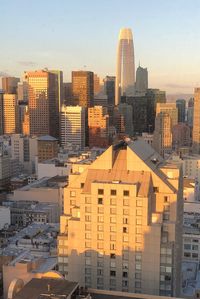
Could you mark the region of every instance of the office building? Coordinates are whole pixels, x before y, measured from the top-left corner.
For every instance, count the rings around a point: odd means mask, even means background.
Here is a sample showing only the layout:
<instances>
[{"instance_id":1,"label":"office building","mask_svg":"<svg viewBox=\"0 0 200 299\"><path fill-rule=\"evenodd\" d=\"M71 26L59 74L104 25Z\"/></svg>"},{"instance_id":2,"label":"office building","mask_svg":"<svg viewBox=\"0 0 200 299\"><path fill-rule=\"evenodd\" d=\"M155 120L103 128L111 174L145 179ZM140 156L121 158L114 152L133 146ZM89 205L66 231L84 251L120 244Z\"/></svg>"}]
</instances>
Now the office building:
<instances>
[{"instance_id":1,"label":"office building","mask_svg":"<svg viewBox=\"0 0 200 299\"><path fill-rule=\"evenodd\" d=\"M127 142L122 141L118 144L109 148L91 164L83 170L77 171L78 164L69 177L69 183L65 190L64 212L60 220L60 234L58 238L58 249L59 269L65 276L67 280L78 281L81 286L110 290L143 293L155 295L178 296L180 291L181 270L182 234L182 211L183 207L182 194L182 175L178 165L164 161L153 149L143 141Z\"/></svg>"},{"instance_id":2,"label":"office building","mask_svg":"<svg viewBox=\"0 0 200 299\"><path fill-rule=\"evenodd\" d=\"M94 76L93 72L87 71L72 71L72 93L75 100L77 99L78 101L78 105L82 107L89 107L93 106L94 92Z\"/></svg>"},{"instance_id":3,"label":"office building","mask_svg":"<svg viewBox=\"0 0 200 299\"><path fill-rule=\"evenodd\" d=\"M172 149L172 120L169 114L165 112L161 112L157 114L155 121L155 130L153 136L153 143L152 145L155 150L162 156L164 157L165 155L171 153Z\"/></svg>"},{"instance_id":4,"label":"office building","mask_svg":"<svg viewBox=\"0 0 200 299\"><path fill-rule=\"evenodd\" d=\"M59 117L58 82L58 76L55 74L46 70L38 70L40 71L27 72L27 80L29 87L28 91L29 95L29 103L28 101L29 112L30 135L42 136L43 135L50 135L56 138L60 137L59 136Z\"/></svg>"},{"instance_id":5,"label":"office building","mask_svg":"<svg viewBox=\"0 0 200 299\"><path fill-rule=\"evenodd\" d=\"M132 106L126 103L120 103L118 106L119 111L123 117L124 118L125 134L127 134L129 136L133 136L133 111Z\"/></svg>"},{"instance_id":6,"label":"office building","mask_svg":"<svg viewBox=\"0 0 200 299\"><path fill-rule=\"evenodd\" d=\"M108 105L114 105L115 103L115 78L116 80L115 76L106 76L104 79L104 93L107 95L108 99Z\"/></svg>"},{"instance_id":7,"label":"office building","mask_svg":"<svg viewBox=\"0 0 200 299\"><path fill-rule=\"evenodd\" d=\"M194 98L190 98L188 102L187 113L187 122L191 129L193 126L193 122L194 106Z\"/></svg>"},{"instance_id":8,"label":"office building","mask_svg":"<svg viewBox=\"0 0 200 299\"><path fill-rule=\"evenodd\" d=\"M159 113L163 112L169 114L171 118L171 122L172 128L178 123L178 110L176 106L176 103L157 103L156 108L156 117Z\"/></svg>"},{"instance_id":9,"label":"office building","mask_svg":"<svg viewBox=\"0 0 200 299\"><path fill-rule=\"evenodd\" d=\"M64 96L63 79L63 72L59 70L49 70L49 72L55 74L57 78L56 79L57 83L57 87L56 89L58 93L58 97L59 113L60 113L62 105L64 104Z\"/></svg>"},{"instance_id":10,"label":"office building","mask_svg":"<svg viewBox=\"0 0 200 299\"><path fill-rule=\"evenodd\" d=\"M135 90L137 95L144 95L146 92L148 88L148 73L147 68L142 68L139 64L139 66L136 71L136 83Z\"/></svg>"},{"instance_id":11,"label":"office building","mask_svg":"<svg viewBox=\"0 0 200 299\"><path fill-rule=\"evenodd\" d=\"M173 148L176 149L177 149L184 146L188 147L192 146L191 145L190 131L191 131L189 126L185 123L179 123L173 127L172 130L172 140Z\"/></svg>"},{"instance_id":12,"label":"office building","mask_svg":"<svg viewBox=\"0 0 200 299\"><path fill-rule=\"evenodd\" d=\"M133 39L132 32L130 28L124 28L120 30L118 42L117 53L116 77L115 101L115 105L118 105L121 101L121 96L133 96L134 94L135 76L135 69L134 52Z\"/></svg>"},{"instance_id":13,"label":"office building","mask_svg":"<svg viewBox=\"0 0 200 299\"><path fill-rule=\"evenodd\" d=\"M43 136L41 136L37 138L38 146L38 162L42 162L50 159L55 158L58 156L58 140L55 138L51 136L47 135Z\"/></svg>"},{"instance_id":14,"label":"office building","mask_svg":"<svg viewBox=\"0 0 200 299\"><path fill-rule=\"evenodd\" d=\"M20 82L20 79L15 77L3 77L2 80L2 86L4 93L13 94L17 94L17 90L18 82Z\"/></svg>"},{"instance_id":15,"label":"office building","mask_svg":"<svg viewBox=\"0 0 200 299\"><path fill-rule=\"evenodd\" d=\"M21 81L23 82L19 82L17 86L17 95L18 101L26 101L24 102L28 103L28 82L26 81Z\"/></svg>"},{"instance_id":16,"label":"office building","mask_svg":"<svg viewBox=\"0 0 200 299\"><path fill-rule=\"evenodd\" d=\"M10 208L2 206L0 206L0 230L1 230L7 227L8 228L11 223L11 221Z\"/></svg>"},{"instance_id":17,"label":"office building","mask_svg":"<svg viewBox=\"0 0 200 299\"><path fill-rule=\"evenodd\" d=\"M17 98L18 97L14 94L4 94L3 97L3 122L4 134L14 134L19 132L19 108Z\"/></svg>"},{"instance_id":18,"label":"office building","mask_svg":"<svg viewBox=\"0 0 200 299\"><path fill-rule=\"evenodd\" d=\"M94 95L96 95L101 91L100 78L97 74L95 74L93 75L94 85Z\"/></svg>"},{"instance_id":19,"label":"office building","mask_svg":"<svg viewBox=\"0 0 200 299\"><path fill-rule=\"evenodd\" d=\"M85 146L85 109L84 107L76 106L62 106L61 111L61 117L60 134L61 146L66 146L68 142L74 145L78 145L82 150Z\"/></svg>"},{"instance_id":20,"label":"office building","mask_svg":"<svg viewBox=\"0 0 200 299\"><path fill-rule=\"evenodd\" d=\"M95 106L88 109L88 118L89 138L89 146L90 148L95 147L108 147L109 143L109 117L108 112L106 107L100 106Z\"/></svg>"},{"instance_id":21,"label":"office building","mask_svg":"<svg viewBox=\"0 0 200 299\"><path fill-rule=\"evenodd\" d=\"M183 123L185 122L186 108L186 101L183 99L179 99L177 100L176 101L176 106L178 110L178 122L182 122Z\"/></svg>"},{"instance_id":22,"label":"office building","mask_svg":"<svg viewBox=\"0 0 200 299\"><path fill-rule=\"evenodd\" d=\"M150 102L146 96L135 96L127 99L127 103L132 106L132 117L133 131L133 135L137 136L142 134L143 132L147 132L151 133L151 130L152 128L150 124L151 124L148 120L149 115L148 113L148 109ZM155 123L155 119L154 117L154 121Z\"/></svg>"},{"instance_id":23,"label":"office building","mask_svg":"<svg viewBox=\"0 0 200 299\"><path fill-rule=\"evenodd\" d=\"M0 90L0 135L3 135L4 134L3 123L3 94L4 96L3 90Z\"/></svg>"},{"instance_id":24,"label":"office building","mask_svg":"<svg viewBox=\"0 0 200 299\"><path fill-rule=\"evenodd\" d=\"M11 164L10 157L7 150L5 148L2 142L0 144L0 190L4 190L9 186L11 174Z\"/></svg>"},{"instance_id":25,"label":"office building","mask_svg":"<svg viewBox=\"0 0 200 299\"><path fill-rule=\"evenodd\" d=\"M200 154L200 88L195 88L194 95L194 105L193 122L193 131L192 140L193 146L192 144L193 149L193 153L198 154Z\"/></svg>"}]
</instances>

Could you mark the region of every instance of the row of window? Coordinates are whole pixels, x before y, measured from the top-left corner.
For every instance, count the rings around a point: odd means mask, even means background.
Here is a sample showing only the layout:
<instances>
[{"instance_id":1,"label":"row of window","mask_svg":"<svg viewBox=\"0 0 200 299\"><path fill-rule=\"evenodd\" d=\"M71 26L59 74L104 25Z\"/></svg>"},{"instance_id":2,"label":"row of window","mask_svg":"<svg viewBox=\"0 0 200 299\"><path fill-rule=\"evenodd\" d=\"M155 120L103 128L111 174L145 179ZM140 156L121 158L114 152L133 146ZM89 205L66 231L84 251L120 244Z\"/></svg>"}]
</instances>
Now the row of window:
<instances>
[{"instance_id":1,"label":"row of window","mask_svg":"<svg viewBox=\"0 0 200 299\"><path fill-rule=\"evenodd\" d=\"M91 217L92 219L91 215L85 215L85 222L91 222ZM104 216L102 215L97 217L97 222L104 222ZM110 217L110 223L117 223L117 217ZM142 216L142 211L140 210L136 210L136 216ZM136 224L139 225L143 224L142 223L142 220L138 218L136 220ZM129 215L129 210L123 210L123 215ZM123 218L123 222L124 224L128 224L128 218Z\"/></svg>"},{"instance_id":2,"label":"row of window","mask_svg":"<svg viewBox=\"0 0 200 299\"><path fill-rule=\"evenodd\" d=\"M110 190L110 195L112 196L116 196L117 194L117 190L113 189ZM129 196L129 190L123 190L123 196ZM98 189L98 194L100 195L104 195L104 189Z\"/></svg>"}]
</instances>

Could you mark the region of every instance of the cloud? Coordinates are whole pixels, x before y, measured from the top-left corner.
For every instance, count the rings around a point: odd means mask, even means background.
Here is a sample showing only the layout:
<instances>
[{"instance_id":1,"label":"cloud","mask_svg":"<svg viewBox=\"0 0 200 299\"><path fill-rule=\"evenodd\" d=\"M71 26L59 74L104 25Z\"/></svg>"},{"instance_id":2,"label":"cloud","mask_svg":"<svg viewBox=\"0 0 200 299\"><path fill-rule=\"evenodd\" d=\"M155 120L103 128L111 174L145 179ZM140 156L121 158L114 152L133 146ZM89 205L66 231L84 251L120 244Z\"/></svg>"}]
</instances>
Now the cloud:
<instances>
[{"instance_id":1,"label":"cloud","mask_svg":"<svg viewBox=\"0 0 200 299\"><path fill-rule=\"evenodd\" d=\"M36 62L32 61L18 61L18 65L19 64L22 66L31 67L36 65Z\"/></svg>"},{"instance_id":2,"label":"cloud","mask_svg":"<svg viewBox=\"0 0 200 299\"><path fill-rule=\"evenodd\" d=\"M191 88L191 89L195 87L193 85L179 84L169 83L164 85L166 86L164 87L175 89L179 88L182 89L187 89Z\"/></svg>"}]
</instances>

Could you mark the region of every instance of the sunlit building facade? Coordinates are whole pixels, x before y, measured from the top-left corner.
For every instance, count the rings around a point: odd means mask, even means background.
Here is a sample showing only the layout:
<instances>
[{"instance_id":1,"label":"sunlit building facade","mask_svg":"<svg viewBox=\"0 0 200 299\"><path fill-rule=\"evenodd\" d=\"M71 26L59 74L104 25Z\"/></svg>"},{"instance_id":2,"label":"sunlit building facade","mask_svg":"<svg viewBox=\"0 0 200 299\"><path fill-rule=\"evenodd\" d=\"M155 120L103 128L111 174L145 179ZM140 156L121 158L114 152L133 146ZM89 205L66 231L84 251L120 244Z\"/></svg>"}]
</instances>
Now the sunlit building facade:
<instances>
[{"instance_id":1,"label":"sunlit building facade","mask_svg":"<svg viewBox=\"0 0 200 299\"><path fill-rule=\"evenodd\" d=\"M3 126L4 134L14 134L19 132L19 109L17 97L15 94L4 94L3 97Z\"/></svg>"},{"instance_id":2,"label":"sunlit building facade","mask_svg":"<svg viewBox=\"0 0 200 299\"><path fill-rule=\"evenodd\" d=\"M58 238L58 257L59 269L68 280L78 281L81 286L111 290L143 293L161 295L175 296L179 294L180 285L182 222L182 176L178 165L167 163L148 145L143 141L138 140L134 142L121 142L115 146L111 146L90 165L82 164L73 165L68 185L64 190L64 214L60 219L60 234Z\"/></svg>"},{"instance_id":3,"label":"sunlit building facade","mask_svg":"<svg viewBox=\"0 0 200 299\"><path fill-rule=\"evenodd\" d=\"M195 88L194 99L193 117L193 133L192 137L193 149L193 153L198 154L200 154L200 88Z\"/></svg>"},{"instance_id":4,"label":"sunlit building facade","mask_svg":"<svg viewBox=\"0 0 200 299\"><path fill-rule=\"evenodd\" d=\"M133 39L132 32L130 28L124 28L120 30L117 51L117 57L116 74L115 101L115 105L119 105L121 98L121 96L125 95L128 96L134 96L135 72L134 52Z\"/></svg>"}]
</instances>

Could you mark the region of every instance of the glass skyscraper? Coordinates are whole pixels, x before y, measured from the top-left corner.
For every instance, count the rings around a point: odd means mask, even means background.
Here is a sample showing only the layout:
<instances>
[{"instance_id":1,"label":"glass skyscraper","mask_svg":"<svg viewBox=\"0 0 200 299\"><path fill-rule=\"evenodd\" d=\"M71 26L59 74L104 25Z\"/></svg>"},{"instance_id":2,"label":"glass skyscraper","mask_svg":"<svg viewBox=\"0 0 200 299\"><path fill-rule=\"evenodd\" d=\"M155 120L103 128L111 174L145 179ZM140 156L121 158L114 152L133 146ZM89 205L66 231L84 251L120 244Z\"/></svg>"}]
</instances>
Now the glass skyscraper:
<instances>
[{"instance_id":1,"label":"glass skyscraper","mask_svg":"<svg viewBox=\"0 0 200 299\"><path fill-rule=\"evenodd\" d=\"M128 96L134 96L135 72L134 52L133 41L132 33L131 29L127 28L120 29L119 38L117 52L117 58L116 79L115 104L117 106L120 102L120 97L125 95Z\"/></svg>"}]
</instances>

